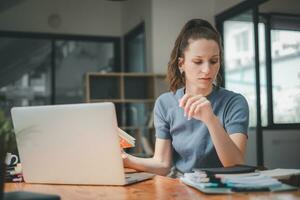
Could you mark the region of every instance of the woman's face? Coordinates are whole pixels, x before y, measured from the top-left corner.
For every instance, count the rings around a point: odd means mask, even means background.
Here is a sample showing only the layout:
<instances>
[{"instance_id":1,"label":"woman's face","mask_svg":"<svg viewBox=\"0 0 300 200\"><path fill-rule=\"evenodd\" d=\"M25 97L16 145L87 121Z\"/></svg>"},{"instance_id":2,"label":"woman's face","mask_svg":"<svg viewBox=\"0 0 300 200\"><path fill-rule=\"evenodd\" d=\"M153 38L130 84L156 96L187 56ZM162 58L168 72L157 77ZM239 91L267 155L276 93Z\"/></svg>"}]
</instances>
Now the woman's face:
<instances>
[{"instance_id":1,"label":"woman's face","mask_svg":"<svg viewBox=\"0 0 300 200\"><path fill-rule=\"evenodd\" d=\"M220 51L219 46L217 42L213 40L201 39L196 40L191 40L187 48L184 53L184 58L179 58L179 65L185 73L186 86L196 87L200 89L207 89L211 88L214 81L216 77L220 67Z\"/></svg>"}]
</instances>

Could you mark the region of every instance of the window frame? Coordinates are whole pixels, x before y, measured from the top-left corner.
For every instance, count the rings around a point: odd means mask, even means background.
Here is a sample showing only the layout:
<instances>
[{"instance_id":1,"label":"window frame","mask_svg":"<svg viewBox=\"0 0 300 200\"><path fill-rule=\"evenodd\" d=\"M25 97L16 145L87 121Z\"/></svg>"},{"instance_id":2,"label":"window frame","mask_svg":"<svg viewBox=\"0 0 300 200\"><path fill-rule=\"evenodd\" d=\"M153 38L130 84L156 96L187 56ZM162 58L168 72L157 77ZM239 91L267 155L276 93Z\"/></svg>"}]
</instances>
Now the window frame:
<instances>
[{"instance_id":1,"label":"window frame","mask_svg":"<svg viewBox=\"0 0 300 200\"><path fill-rule=\"evenodd\" d=\"M270 35L270 31L267 31L268 27L265 28L266 51L266 63L267 99L267 107L268 125L262 128L261 119L261 107L260 84L261 86L260 75L259 52L258 45L258 25L261 20L259 10L259 5L270 0L253 0L251 1L246 1L242 2L235 6L215 16L215 21L217 29L220 33L223 40L224 34L223 22L248 10L252 10L253 14L254 32L254 37L255 61L256 93L257 119L257 123L256 127L251 127L248 129L252 131L254 130L256 131L257 165L262 166L264 165L263 139L263 130L279 130L283 129L285 130L289 129L295 130L300 129L300 123L278 124L273 124L273 104L272 85L271 60ZM224 66L221 66L219 74L223 77L221 85L224 87L225 85L225 73ZM299 15L284 14L287 16L300 17ZM264 24L270 28L270 21L266 21L268 22Z\"/></svg>"},{"instance_id":2,"label":"window frame","mask_svg":"<svg viewBox=\"0 0 300 200\"><path fill-rule=\"evenodd\" d=\"M267 126L260 127L265 130L283 129L288 130L294 130L300 129L300 123L274 123L273 101L272 82L272 68L271 45L271 23L272 17L282 17L282 18L286 17L299 18L300 22L300 15L273 12L271 13L258 13L258 22L262 22L265 26L266 56L266 73L267 95L267 122L268 120ZM220 14L215 16L216 26L220 33L223 38L224 35L223 25L222 22L247 10L250 10L257 6L269 0L256 0L252 2L246 1L241 3L231 9ZM225 72L224 67L221 67L220 73L222 77L222 86L225 86ZM283 27L285 28L276 28L275 30L294 30L293 27L289 28ZM250 127L252 129L256 127Z\"/></svg>"},{"instance_id":3,"label":"window frame","mask_svg":"<svg viewBox=\"0 0 300 200\"><path fill-rule=\"evenodd\" d=\"M287 18L291 17L296 18L300 21L300 15L289 14L279 13L259 13L259 14L262 19L261 21L265 24L265 34L266 50L265 48L266 54L266 68L267 96L267 119L268 123L267 126L265 126L261 127L265 130L295 130L300 129L300 123L274 123L273 99L273 92L272 87L273 89L272 79L273 81L272 72L272 66L271 45L272 41L271 40L271 30L294 30L293 28L289 28L291 29L285 27L273 29L272 28L271 24L274 17L283 17L283 18L287 17ZM299 30L300 32L300 27Z\"/></svg>"}]
</instances>

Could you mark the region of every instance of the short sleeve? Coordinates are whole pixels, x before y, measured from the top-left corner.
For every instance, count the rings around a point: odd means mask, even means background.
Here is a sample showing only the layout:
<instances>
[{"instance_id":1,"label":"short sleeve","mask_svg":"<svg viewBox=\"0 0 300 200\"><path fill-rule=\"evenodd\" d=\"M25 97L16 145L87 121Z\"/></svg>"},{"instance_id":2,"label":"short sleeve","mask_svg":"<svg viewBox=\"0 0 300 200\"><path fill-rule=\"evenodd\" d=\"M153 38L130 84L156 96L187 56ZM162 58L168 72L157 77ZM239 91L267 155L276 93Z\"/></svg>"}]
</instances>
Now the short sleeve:
<instances>
[{"instance_id":1,"label":"short sleeve","mask_svg":"<svg viewBox=\"0 0 300 200\"><path fill-rule=\"evenodd\" d=\"M248 129L249 123L249 107L247 101L242 95L238 94L237 95L230 99L227 106L226 107L224 124L226 132L229 134L238 133L242 133L246 135L247 136Z\"/></svg>"},{"instance_id":2,"label":"short sleeve","mask_svg":"<svg viewBox=\"0 0 300 200\"><path fill-rule=\"evenodd\" d=\"M167 111L162 104L162 98L158 98L155 103L154 110L154 125L156 133L156 137L162 139L171 139L170 132L170 124L167 122L166 117Z\"/></svg>"}]
</instances>

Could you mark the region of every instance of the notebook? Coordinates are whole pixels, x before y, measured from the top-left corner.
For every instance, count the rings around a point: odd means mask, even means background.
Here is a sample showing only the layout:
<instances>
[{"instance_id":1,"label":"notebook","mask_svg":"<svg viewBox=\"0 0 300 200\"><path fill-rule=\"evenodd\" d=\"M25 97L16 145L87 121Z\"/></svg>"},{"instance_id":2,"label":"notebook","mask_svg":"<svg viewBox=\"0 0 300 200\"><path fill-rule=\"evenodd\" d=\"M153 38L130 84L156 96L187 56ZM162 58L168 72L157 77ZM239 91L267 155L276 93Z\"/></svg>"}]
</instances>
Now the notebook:
<instances>
[{"instance_id":1,"label":"notebook","mask_svg":"<svg viewBox=\"0 0 300 200\"><path fill-rule=\"evenodd\" d=\"M126 185L151 178L155 175L148 173L135 173L125 174L122 161L117 126L115 108L113 103L87 103L85 104L76 104L26 107L16 107L11 109L12 118L21 162L23 170L23 175L25 182L32 183L67 184L106 185Z\"/></svg>"},{"instance_id":2,"label":"notebook","mask_svg":"<svg viewBox=\"0 0 300 200\"><path fill-rule=\"evenodd\" d=\"M193 169L196 171L201 171L205 172L210 175L219 174L230 174L245 173L249 173L253 172L258 168L254 166L240 165L236 165L234 166L227 167L211 168L205 168Z\"/></svg>"}]
</instances>

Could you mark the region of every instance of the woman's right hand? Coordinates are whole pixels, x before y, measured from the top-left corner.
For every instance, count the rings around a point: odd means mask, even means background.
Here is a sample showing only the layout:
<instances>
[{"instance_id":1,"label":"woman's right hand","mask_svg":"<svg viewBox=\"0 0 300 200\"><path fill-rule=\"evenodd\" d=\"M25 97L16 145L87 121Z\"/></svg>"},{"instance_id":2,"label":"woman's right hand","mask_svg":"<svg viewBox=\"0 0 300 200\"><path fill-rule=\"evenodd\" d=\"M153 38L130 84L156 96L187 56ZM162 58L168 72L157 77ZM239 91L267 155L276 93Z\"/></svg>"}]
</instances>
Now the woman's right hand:
<instances>
[{"instance_id":1,"label":"woman's right hand","mask_svg":"<svg viewBox=\"0 0 300 200\"><path fill-rule=\"evenodd\" d=\"M206 124L210 122L214 117L216 117L212 109L211 103L210 102L205 96L199 95L193 95L186 94L180 99L179 103L179 106L183 109L185 114L184 114L188 119L189 120L192 118L203 121Z\"/></svg>"}]
</instances>

